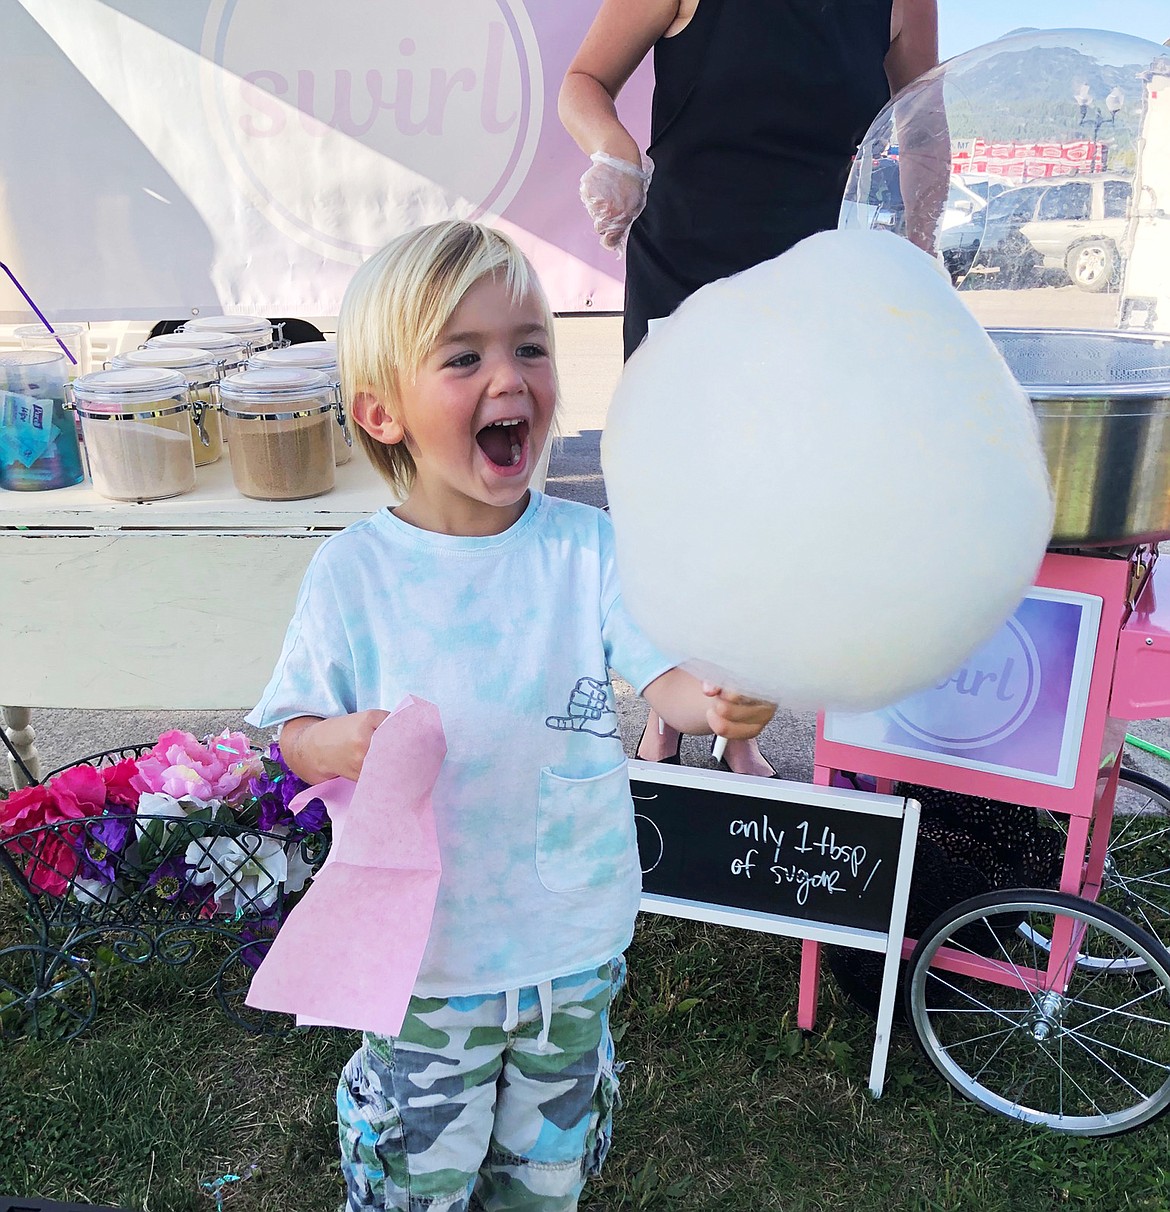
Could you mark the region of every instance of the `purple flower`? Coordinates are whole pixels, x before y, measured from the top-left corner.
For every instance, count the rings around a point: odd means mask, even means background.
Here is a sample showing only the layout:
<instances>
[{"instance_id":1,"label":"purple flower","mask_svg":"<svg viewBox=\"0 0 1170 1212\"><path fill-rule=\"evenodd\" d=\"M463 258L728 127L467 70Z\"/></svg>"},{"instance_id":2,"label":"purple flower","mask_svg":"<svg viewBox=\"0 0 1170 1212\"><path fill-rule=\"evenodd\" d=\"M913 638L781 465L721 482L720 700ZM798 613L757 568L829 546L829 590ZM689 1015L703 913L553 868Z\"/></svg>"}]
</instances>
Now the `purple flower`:
<instances>
[{"instance_id":1,"label":"purple flower","mask_svg":"<svg viewBox=\"0 0 1170 1212\"><path fill-rule=\"evenodd\" d=\"M246 945L239 953L240 962L252 969L257 969L267 954L272 940L279 929L282 918L280 912L270 912L253 921L244 923L239 930L239 939Z\"/></svg>"},{"instance_id":2,"label":"purple flower","mask_svg":"<svg viewBox=\"0 0 1170 1212\"><path fill-rule=\"evenodd\" d=\"M249 789L258 807L257 828L262 831L270 831L280 826L296 827L308 831L320 830L327 819L323 803L318 799L312 799L295 817L290 807L291 801L309 786L292 772L283 759L278 744L273 741L263 762L263 773L250 781Z\"/></svg>"},{"instance_id":3,"label":"purple flower","mask_svg":"<svg viewBox=\"0 0 1170 1212\"><path fill-rule=\"evenodd\" d=\"M174 904L198 905L209 898L212 890L194 885L191 880L193 870L181 855L175 855L160 864L145 881L144 888L159 899Z\"/></svg>"},{"instance_id":4,"label":"purple flower","mask_svg":"<svg viewBox=\"0 0 1170 1212\"><path fill-rule=\"evenodd\" d=\"M118 863L133 832L134 812L112 812L107 808L108 815L91 819L84 825L84 834L78 849L81 859L79 875L82 879L112 884L118 876Z\"/></svg>"},{"instance_id":5,"label":"purple flower","mask_svg":"<svg viewBox=\"0 0 1170 1212\"><path fill-rule=\"evenodd\" d=\"M318 832L324 827L328 820L327 808L321 799L313 797L293 819L297 828L309 832Z\"/></svg>"}]
</instances>

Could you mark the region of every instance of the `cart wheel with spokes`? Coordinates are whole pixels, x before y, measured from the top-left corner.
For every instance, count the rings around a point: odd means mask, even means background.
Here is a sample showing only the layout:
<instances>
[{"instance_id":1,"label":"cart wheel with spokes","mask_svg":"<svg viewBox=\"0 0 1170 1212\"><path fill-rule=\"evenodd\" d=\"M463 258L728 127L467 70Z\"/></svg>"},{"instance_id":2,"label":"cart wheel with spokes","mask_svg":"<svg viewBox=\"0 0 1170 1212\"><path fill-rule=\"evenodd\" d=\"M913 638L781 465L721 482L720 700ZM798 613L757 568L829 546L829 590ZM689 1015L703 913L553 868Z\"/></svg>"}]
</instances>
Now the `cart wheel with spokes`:
<instances>
[{"instance_id":1,"label":"cart wheel with spokes","mask_svg":"<svg viewBox=\"0 0 1170 1212\"><path fill-rule=\"evenodd\" d=\"M22 1035L68 1041L79 1035L93 1021L97 1006L96 986L83 960L52 948L29 944L10 947L0 951L0 1041Z\"/></svg>"},{"instance_id":2,"label":"cart wheel with spokes","mask_svg":"<svg viewBox=\"0 0 1170 1212\"><path fill-rule=\"evenodd\" d=\"M924 932L911 956L904 988L908 1016L923 1054L957 1091L989 1111L1069 1135L1104 1136L1130 1131L1162 1115L1170 1105L1170 953L1157 939L1113 910L1067 893L1026 889L998 891L964 901L939 917ZM1051 939L1058 925L1071 940L1059 956L1037 944L1037 937ZM1116 962L1089 969L1075 963L1081 950Z\"/></svg>"},{"instance_id":3,"label":"cart wheel with spokes","mask_svg":"<svg viewBox=\"0 0 1170 1212\"><path fill-rule=\"evenodd\" d=\"M1170 786L1142 773L1123 767L1119 775L1098 903L1115 910L1138 924L1165 943L1170 939ZM1114 955L1099 956L1083 949L1077 964L1087 968L1117 965ZM1067 817L1051 813L1049 823L1067 833ZM1128 962L1139 967L1142 961L1133 955ZM1040 946L1047 946L1046 936L1036 936Z\"/></svg>"}]
</instances>

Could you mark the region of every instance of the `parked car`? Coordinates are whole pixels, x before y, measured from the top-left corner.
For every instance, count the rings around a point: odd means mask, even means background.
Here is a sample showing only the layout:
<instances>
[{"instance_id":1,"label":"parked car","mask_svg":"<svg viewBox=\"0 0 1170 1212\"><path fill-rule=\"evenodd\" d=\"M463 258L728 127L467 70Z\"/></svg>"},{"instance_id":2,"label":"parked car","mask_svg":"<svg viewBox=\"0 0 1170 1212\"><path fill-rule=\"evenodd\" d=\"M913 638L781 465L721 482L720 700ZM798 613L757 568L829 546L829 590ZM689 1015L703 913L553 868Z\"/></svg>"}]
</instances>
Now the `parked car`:
<instances>
[{"instance_id":1,"label":"parked car","mask_svg":"<svg viewBox=\"0 0 1170 1212\"><path fill-rule=\"evenodd\" d=\"M1041 257L1045 267L1064 269L1076 286L1087 291L1101 291L1118 284L1122 247L1132 195L1132 179L1116 174L1093 174L1064 180L1051 186L1042 193L1033 217L1021 225L1020 230Z\"/></svg>"},{"instance_id":2,"label":"parked car","mask_svg":"<svg viewBox=\"0 0 1170 1212\"><path fill-rule=\"evenodd\" d=\"M957 283L973 272L994 274L998 284L1014 288L1032 280L1042 259L1021 231L1022 225L1035 216L1041 193L1048 188L1048 183L1030 183L1000 192L965 222L942 230L940 234L940 252L953 280Z\"/></svg>"},{"instance_id":3,"label":"parked car","mask_svg":"<svg viewBox=\"0 0 1170 1212\"><path fill-rule=\"evenodd\" d=\"M1119 174L1088 174L1080 176L1032 181L996 195L966 223L942 231L941 250L952 277L956 282L972 272L993 272L1005 286L1018 286L1034 279L1040 270L1063 270L1078 288L1093 292L1117 287L1123 242L1132 192L1132 180Z\"/></svg>"},{"instance_id":4,"label":"parked car","mask_svg":"<svg viewBox=\"0 0 1170 1212\"><path fill-rule=\"evenodd\" d=\"M1002 177L986 174L964 174L959 178L963 184L986 203L1006 191L1012 188L1011 182Z\"/></svg>"}]
</instances>

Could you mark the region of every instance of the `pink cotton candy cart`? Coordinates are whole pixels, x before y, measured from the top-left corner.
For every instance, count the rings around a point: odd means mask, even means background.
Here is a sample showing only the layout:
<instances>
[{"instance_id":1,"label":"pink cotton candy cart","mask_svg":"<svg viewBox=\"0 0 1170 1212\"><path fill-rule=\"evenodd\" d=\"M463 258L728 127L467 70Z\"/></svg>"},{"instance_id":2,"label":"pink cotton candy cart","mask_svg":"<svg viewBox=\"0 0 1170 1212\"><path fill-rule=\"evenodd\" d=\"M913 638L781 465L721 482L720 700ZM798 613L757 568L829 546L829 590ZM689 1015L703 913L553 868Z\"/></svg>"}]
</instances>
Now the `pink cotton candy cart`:
<instances>
[{"instance_id":1,"label":"pink cotton candy cart","mask_svg":"<svg viewBox=\"0 0 1170 1212\"><path fill-rule=\"evenodd\" d=\"M1121 766L1127 721L1170 717L1170 556L1158 560L1157 542L1170 536L1170 338L1125 334L991 329L991 335L1034 400L1057 499L1055 536L1033 588L1011 621L951 679L886 711L857 715L827 713L818 719L814 781L829 785L845 772L868 775L879 792L898 782L1035 807L1065 834L1059 889L1004 889L958 903L903 946L905 1012L925 1056L960 1093L993 1112L1072 1135L1110 1135L1134 1129L1170 1110L1170 839L1170 788ZM814 1024L820 944L805 942L798 1021L806 1030Z\"/></svg>"}]
</instances>

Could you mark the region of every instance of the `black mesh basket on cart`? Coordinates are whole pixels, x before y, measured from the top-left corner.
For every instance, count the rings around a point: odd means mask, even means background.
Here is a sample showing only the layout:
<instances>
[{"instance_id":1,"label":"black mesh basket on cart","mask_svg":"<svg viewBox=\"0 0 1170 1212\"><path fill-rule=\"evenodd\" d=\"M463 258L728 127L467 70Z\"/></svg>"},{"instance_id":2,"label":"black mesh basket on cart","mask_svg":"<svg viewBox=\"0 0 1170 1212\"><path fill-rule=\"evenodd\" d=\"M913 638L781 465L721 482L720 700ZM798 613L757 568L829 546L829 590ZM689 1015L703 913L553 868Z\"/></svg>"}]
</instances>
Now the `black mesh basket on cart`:
<instances>
[{"instance_id":1,"label":"black mesh basket on cart","mask_svg":"<svg viewBox=\"0 0 1170 1212\"><path fill-rule=\"evenodd\" d=\"M292 1018L255 1011L243 1004L251 978L285 917L329 852L328 825L312 831L292 826L262 829L244 813L209 808L182 815L108 806L103 814L0 830L0 1040L24 1034L69 1040L87 1029L97 1013L101 975L110 965L160 963L177 968L197 959L209 961L213 972L200 980L230 1020L250 1032L278 1034L292 1027ZM147 744L100 752L52 772L34 786L45 787L65 771L113 766L125 758L138 758L152 747Z\"/></svg>"}]
</instances>

